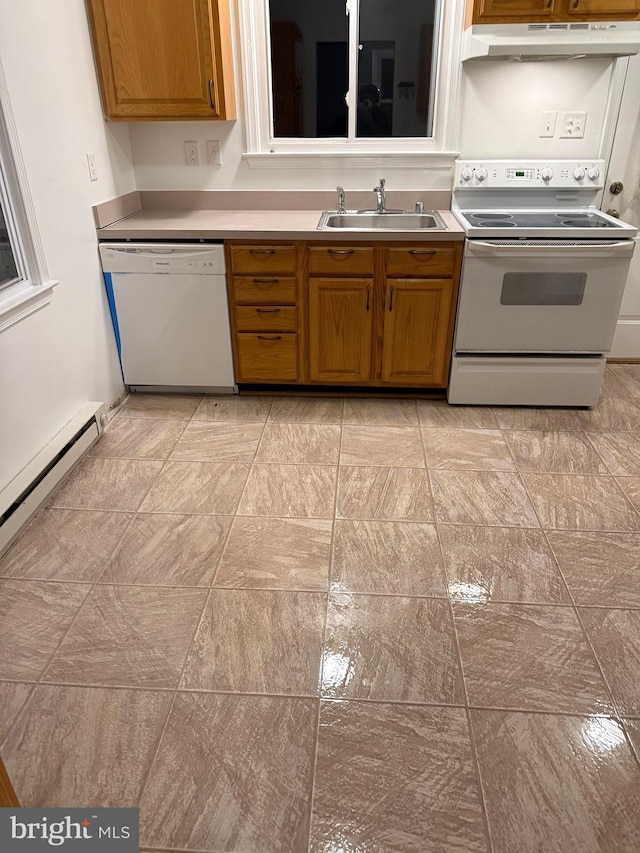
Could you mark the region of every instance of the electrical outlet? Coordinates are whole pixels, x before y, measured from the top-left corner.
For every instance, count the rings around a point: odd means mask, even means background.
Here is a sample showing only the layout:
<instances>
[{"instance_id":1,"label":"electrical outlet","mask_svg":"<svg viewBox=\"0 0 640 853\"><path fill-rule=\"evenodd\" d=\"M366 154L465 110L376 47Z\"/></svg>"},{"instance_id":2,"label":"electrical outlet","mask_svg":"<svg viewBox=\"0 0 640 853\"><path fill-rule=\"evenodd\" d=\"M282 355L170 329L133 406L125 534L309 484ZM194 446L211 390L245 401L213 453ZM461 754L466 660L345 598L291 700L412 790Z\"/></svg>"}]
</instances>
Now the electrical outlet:
<instances>
[{"instance_id":1,"label":"electrical outlet","mask_svg":"<svg viewBox=\"0 0 640 853\"><path fill-rule=\"evenodd\" d=\"M96 161L95 154L90 152L86 154L89 173L90 181L94 182L98 180L97 166Z\"/></svg>"},{"instance_id":2,"label":"electrical outlet","mask_svg":"<svg viewBox=\"0 0 640 853\"><path fill-rule=\"evenodd\" d=\"M585 134L585 129L587 118L587 112L563 112L561 116L561 122L559 138L583 138Z\"/></svg>"},{"instance_id":3,"label":"electrical outlet","mask_svg":"<svg viewBox=\"0 0 640 853\"><path fill-rule=\"evenodd\" d=\"M207 140L207 162L212 165L222 165L221 142L220 140Z\"/></svg>"},{"instance_id":4,"label":"electrical outlet","mask_svg":"<svg viewBox=\"0 0 640 853\"><path fill-rule=\"evenodd\" d=\"M541 121L539 137L544 138L551 138L555 136L558 112L556 111L543 111L541 115Z\"/></svg>"},{"instance_id":5,"label":"electrical outlet","mask_svg":"<svg viewBox=\"0 0 640 853\"><path fill-rule=\"evenodd\" d=\"M200 156L199 143L196 141L185 141L184 145L185 147L185 154L186 164L189 166L200 166Z\"/></svg>"}]
</instances>

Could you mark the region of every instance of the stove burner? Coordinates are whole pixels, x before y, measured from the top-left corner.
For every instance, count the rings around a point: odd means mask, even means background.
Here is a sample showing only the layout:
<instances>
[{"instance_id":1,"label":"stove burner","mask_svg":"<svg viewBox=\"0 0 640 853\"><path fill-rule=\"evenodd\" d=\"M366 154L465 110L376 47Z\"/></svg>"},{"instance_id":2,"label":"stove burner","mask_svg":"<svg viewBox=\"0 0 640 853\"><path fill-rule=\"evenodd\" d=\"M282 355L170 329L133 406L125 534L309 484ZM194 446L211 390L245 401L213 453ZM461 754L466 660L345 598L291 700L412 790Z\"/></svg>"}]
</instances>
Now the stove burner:
<instances>
[{"instance_id":1,"label":"stove burner","mask_svg":"<svg viewBox=\"0 0 640 853\"><path fill-rule=\"evenodd\" d=\"M489 211L485 212L475 213L469 215L469 218L485 220L494 220L513 219L513 214L499 213L493 213Z\"/></svg>"},{"instance_id":2,"label":"stove burner","mask_svg":"<svg viewBox=\"0 0 640 853\"><path fill-rule=\"evenodd\" d=\"M561 226L566 227L591 228L606 225L606 223L599 223L596 219L586 218L573 218L571 219L565 219L560 222Z\"/></svg>"},{"instance_id":3,"label":"stove burner","mask_svg":"<svg viewBox=\"0 0 640 853\"><path fill-rule=\"evenodd\" d=\"M516 227L516 223L502 220L498 220L488 219L490 220L481 219L477 224L482 227L493 228L511 228Z\"/></svg>"},{"instance_id":4,"label":"stove burner","mask_svg":"<svg viewBox=\"0 0 640 853\"><path fill-rule=\"evenodd\" d=\"M573 212L569 215L571 215L572 219L592 219L596 217L591 213L587 213ZM561 219L567 216L567 212L560 213L556 213L555 216Z\"/></svg>"}]
</instances>

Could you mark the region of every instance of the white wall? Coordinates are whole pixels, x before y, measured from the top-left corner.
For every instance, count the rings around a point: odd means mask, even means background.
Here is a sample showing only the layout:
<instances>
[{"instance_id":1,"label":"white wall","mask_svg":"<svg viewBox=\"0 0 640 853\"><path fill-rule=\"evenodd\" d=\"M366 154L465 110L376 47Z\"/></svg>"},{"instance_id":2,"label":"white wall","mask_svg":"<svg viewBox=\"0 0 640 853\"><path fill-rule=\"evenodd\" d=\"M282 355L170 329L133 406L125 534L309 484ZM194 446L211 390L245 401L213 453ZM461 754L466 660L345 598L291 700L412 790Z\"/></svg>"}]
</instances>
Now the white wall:
<instances>
[{"instance_id":1,"label":"white wall","mask_svg":"<svg viewBox=\"0 0 640 853\"><path fill-rule=\"evenodd\" d=\"M101 112L83 0L50 3L43 0L0 0L0 51L50 276L59 280L50 304L0 333L0 488L6 485L87 400L113 402L123 391L116 350L99 266L91 204L135 189L127 126L105 125ZM90 151L96 154L99 180L90 184L85 154Z\"/></svg>"}]
</instances>

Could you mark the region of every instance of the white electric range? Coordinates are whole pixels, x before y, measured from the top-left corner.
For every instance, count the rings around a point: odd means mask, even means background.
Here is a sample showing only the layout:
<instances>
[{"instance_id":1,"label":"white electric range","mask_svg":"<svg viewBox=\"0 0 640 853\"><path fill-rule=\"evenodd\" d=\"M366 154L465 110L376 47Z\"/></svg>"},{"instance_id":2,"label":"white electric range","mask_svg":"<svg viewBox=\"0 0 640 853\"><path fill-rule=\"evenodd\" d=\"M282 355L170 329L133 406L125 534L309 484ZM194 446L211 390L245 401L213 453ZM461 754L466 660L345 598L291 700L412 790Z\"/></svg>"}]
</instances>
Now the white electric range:
<instances>
[{"instance_id":1,"label":"white electric range","mask_svg":"<svg viewBox=\"0 0 640 853\"><path fill-rule=\"evenodd\" d=\"M569 406L591 406L597 402L607 354L611 346L638 229L598 210L605 173L605 161L562 161L541 162L523 161L459 161L456 168L452 210L467 235L460 290L448 400L454 404Z\"/></svg>"}]
</instances>

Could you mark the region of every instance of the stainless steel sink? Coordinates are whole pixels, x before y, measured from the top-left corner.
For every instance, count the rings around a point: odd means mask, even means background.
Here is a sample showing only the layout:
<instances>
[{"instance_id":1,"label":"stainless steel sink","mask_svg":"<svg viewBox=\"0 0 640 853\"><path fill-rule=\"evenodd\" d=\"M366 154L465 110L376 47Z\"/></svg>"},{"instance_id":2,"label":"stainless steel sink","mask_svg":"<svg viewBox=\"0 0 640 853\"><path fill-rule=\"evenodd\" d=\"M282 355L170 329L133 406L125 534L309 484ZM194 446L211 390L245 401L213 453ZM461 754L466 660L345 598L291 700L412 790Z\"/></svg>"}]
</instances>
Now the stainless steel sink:
<instances>
[{"instance_id":1,"label":"stainless steel sink","mask_svg":"<svg viewBox=\"0 0 640 853\"><path fill-rule=\"evenodd\" d=\"M330 230L339 229L353 231L413 231L436 230L446 231L447 227L436 211L429 211L422 213L401 213L349 212L342 214L332 211L326 211L321 215L317 230Z\"/></svg>"}]
</instances>

